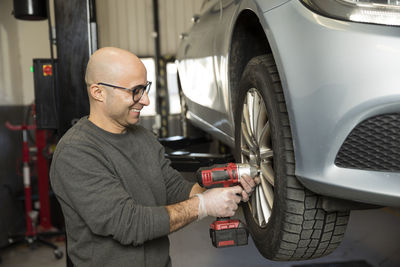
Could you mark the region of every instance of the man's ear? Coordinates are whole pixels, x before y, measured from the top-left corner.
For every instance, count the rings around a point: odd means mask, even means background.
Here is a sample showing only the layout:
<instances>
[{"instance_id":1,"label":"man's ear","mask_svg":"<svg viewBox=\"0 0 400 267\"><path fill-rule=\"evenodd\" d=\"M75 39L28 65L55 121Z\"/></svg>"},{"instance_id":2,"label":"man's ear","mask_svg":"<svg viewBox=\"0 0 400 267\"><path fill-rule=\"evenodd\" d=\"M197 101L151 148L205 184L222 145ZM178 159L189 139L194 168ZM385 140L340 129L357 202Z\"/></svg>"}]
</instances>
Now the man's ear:
<instances>
[{"instance_id":1,"label":"man's ear","mask_svg":"<svg viewBox=\"0 0 400 267\"><path fill-rule=\"evenodd\" d=\"M97 84L91 84L89 88L89 91L90 95L94 100L102 102L104 101L105 92L103 87Z\"/></svg>"}]
</instances>

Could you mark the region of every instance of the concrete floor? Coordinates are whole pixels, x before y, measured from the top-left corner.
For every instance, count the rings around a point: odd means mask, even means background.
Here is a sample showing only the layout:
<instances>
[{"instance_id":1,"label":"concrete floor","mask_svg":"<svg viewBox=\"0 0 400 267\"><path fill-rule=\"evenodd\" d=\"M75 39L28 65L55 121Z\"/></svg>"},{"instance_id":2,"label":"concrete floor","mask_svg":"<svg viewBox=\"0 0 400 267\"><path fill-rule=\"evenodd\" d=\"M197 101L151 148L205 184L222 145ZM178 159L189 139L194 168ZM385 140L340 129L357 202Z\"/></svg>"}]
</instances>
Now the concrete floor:
<instances>
[{"instance_id":1,"label":"concrete floor","mask_svg":"<svg viewBox=\"0 0 400 267\"><path fill-rule=\"evenodd\" d=\"M210 242L208 232L208 227L213 218L208 218L200 222L194 223L179 231L170 235L171 245L171 259L174 267L198 267L202 266L217 267L239 266L244 267L273 266L300 266L304 264L342 262L363 260L371 266L400 267L400 209L385 208L376 210L356 211L352 212L345 237L339 248L332 254L323 258L310 261L288 262L273 262L265 259L258 252L250 238L248 246L222 249L215 249ZM42 246L32 250L25 245L19 245L2 252L3 261L0 267L47 267L66 267L65 259L55 260L51 249ZM64 243L58 243L63 249ZM240 213L238 217L243 218ZM346 266L356 266L352 264Z\"/></svg>"}]
</instances>

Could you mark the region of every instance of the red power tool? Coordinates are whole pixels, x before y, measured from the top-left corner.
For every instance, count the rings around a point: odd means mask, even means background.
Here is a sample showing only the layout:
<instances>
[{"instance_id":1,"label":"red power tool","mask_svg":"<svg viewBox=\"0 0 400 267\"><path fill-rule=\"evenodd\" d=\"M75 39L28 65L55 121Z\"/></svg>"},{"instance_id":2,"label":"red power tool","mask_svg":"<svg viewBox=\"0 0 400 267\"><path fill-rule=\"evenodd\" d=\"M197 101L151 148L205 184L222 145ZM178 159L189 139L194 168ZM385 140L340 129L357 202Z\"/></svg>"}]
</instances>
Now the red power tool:
<instances>
[{"instance_id":1,"label":"red power tool","mask_svg":"<svg viewBox=\"0 0 400 267\"><path fill-rule=\"evenodd\" d=\"M251 166L248 164L227 163L229 164L212 165L214 166L200 168L196 173L197 180L200 185L208 189L218 187L228 187L238 185L241 177L244 173L254 178L260 171L255 167ZM212 240L212 244L217 248L233 246L248 245L248 232L245 224L238 219L222 218L217 218L210 226L210 236Z\"/></svg>"}]
</instances>

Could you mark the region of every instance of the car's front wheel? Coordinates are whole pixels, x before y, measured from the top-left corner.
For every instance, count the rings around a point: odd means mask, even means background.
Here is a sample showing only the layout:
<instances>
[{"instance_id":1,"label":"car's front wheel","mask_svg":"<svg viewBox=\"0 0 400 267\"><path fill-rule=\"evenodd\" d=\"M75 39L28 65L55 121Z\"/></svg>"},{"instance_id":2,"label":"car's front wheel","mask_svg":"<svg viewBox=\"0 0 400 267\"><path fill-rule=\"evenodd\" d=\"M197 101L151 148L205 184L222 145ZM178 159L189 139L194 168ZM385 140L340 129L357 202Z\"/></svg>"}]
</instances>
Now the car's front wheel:
<instances>
[{"instance_id":1,"label":"car's front wheel","mask_svg":"<svg viewBox=\"0 0 400 267\"><path fill-rule=\"evenodd\" d=\"M321 208L320 197L303 187L295 175L295 160L290 125L279 75L272 54L254 57L247 65L240 81L238 97L236 101L235 122L236 157L241 161L259 167L261 171L261 184L257 186L249 201L243 207L245 217L252 237L258 249L263 256L272 260L302 260L321 257L330 253L338 246L343 238L349 215L349 212L327 212Z\"/></svg>"}]
</instances>

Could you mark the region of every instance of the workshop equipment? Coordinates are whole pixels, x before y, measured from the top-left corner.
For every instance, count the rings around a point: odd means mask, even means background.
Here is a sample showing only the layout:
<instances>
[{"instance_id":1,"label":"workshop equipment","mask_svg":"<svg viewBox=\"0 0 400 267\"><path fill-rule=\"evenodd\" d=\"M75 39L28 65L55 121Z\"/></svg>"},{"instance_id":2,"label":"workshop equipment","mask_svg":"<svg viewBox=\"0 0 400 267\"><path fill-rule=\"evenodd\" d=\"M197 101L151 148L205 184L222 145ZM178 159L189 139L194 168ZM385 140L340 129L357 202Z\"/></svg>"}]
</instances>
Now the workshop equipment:
<instances>
[{"instance_id":1,"label":"workshop equipment","mask_svg":"<svg viewBox=\"0 0 400 267\"><path fill-rule=\"evenodd\" d=\"M230 163L226 164L219 164L208 167L201 167L196 173L196 177L199 184L207 189L219 187L229 187L238 185L240 181L240 177L244 174L254 177L259 174L259 170L255 167L248 164L236 163ZM246 245L248 244L248 231L246 225L239 220L228 218L219 218L210 225L210 236L213 246L217 248Z\"/></svg>"},{"instance_id":2,"label":"workshop equipment","mask_svg":"<svg viewBox=\"0 0 400 267\"><path fill-rule=\"evenodd\" d=\"M20 125L13 125L7 121L5 124L8 129L15 131L22 131L23 137L23 170L24 192L26 228L25 234L21 235L13 235L8 238L9 245L22 241L26 241L31 247L38 242L47 246L53 249L54 256L58 259L63 258L63 253L58 247L58 246L44 239L46 237L57 236L63 234L63 233L53 230L55 229L52 225L50 219L48 171L47 161L44 156L46 143L46 132L37 128L36 121L34 119L34 125L28 125L24 124ZM29 163L30 161L30 153L31 151L35 152L35 160L38 177L39 208L40 212L39 213L32 208L32 197L31 174ZM28 140L28 130L35 130L35 134L36 138L35 143L35 147L29 147ZM38 215L40 216L40 226L43 232L38 232L36 226Z\"/></svg>"},{"instance_id":3,"label":"workshop equipment","mask_svg":"<svg viewBox=\"0 0 400 267\"><path fill-rule=\"evenodd\" d=\"M13 3L13 14L16 19L26 20L31 21L45 20L48 17L46 4L46 0L14 0Z\"/></svg>"},{"instance_id":4,"label":"workshop equipment","mask_svg":"<svg viewBox=\"0 0 400 267\"><path fill-rule=\"evenodd\" d=\"M36 231L33 226L32 218L34 213L32 209L31 184L31 177L29 165L29 153L30 151L28 143L28 135L27 131L35 129L37 128L33 125L13 125L6 121L6 127L11 130L16 131L22 131L23 141L23 182L24 186L25 204L26 226L26 230L25 237L31 237L36 235Z\"/></svg>"},{"instance_id":5,"label":"workshop equipment","mask_svg":"<svg viewBox=\"0 0 400 267\"><path fill-rule=\"evenodd\" d=\"M57 99L58 91L58 86L55 85L55 81L57 72L57 60L47 59L39 59L35 58L33 61L33 71L34 83L35 115L36 125L38 129L58 129Z\"/></svg>"}]
</instances>

